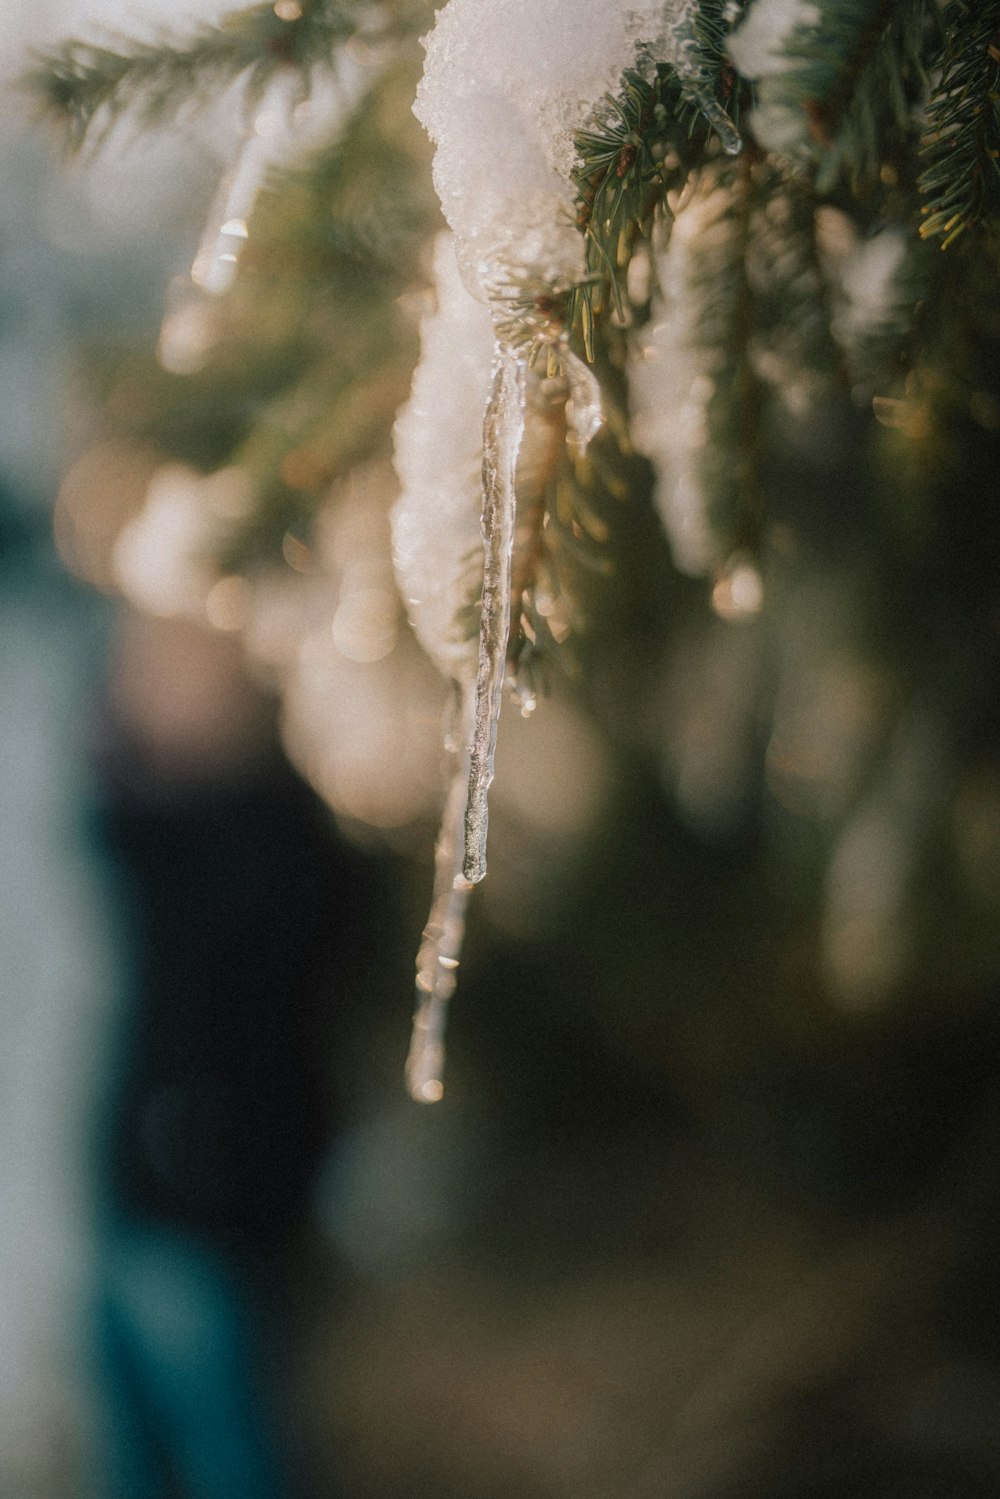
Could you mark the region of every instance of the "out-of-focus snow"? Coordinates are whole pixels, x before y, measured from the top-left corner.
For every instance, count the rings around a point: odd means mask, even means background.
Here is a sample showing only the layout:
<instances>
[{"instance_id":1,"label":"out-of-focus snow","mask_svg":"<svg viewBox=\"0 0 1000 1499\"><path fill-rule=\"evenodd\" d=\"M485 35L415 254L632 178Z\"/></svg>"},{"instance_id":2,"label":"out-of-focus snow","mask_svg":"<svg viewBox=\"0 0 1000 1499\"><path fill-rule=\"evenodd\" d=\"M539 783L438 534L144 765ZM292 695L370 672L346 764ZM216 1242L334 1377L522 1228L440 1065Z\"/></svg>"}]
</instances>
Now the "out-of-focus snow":
<instances>
[{"instance_id":1,"label":"out-of-focus snow","mask_svg":"<svg viewBox=\"0 0 1000 1499\"><path fill-rule=\"evenodd\" d=\"M422 329L422 350L410 399L400 412L395 429L395 462L402 490L392 516L395 567L407 611L421 644L444 673L466 678L475 668L477 644L455 630L455 610L464 588L474 603L482 573L482 544L480 530L483 416L489 388L494 336L488 310L470 296L460 279L451 235L440 236L435 252L436 309L425 317Z\"/></svg>"},{"instance_id":2,"label":"out-of-focus snow","mask_svg":"<svg viewBox=\"0 0 1000 1499\"><path fill-rule=\"evenodd\" d=\"M786 55L785 46L798 27L817 22L820 12L813 0L756 0L741 23L730 36L727 48L730 58L739 72L746 78L754 79L789 70L794 61Z\"/></svg>"},{"instance_id":3,"label":"out-of-focus snow","mask_svg":"<svg viewBox=\"0 0 1000 1499\"><path fill-rule=\"evenodd\" d=\"M708 516L708 505L699 476L699 460L708 440L707 409L714 392L718 362L728 357L728 349L706 348L699 328L700 300L690 292L699 259L718 236L727 234L728 190L706 176L691 199L678 211L667 248L658 258L658 281L662 290L653 303L651 320L637 344L629 369L635 446L652 460L656 475L655 497L677 566L686 573L703 574L719 559Z\"/></svg>"}]
</instances>

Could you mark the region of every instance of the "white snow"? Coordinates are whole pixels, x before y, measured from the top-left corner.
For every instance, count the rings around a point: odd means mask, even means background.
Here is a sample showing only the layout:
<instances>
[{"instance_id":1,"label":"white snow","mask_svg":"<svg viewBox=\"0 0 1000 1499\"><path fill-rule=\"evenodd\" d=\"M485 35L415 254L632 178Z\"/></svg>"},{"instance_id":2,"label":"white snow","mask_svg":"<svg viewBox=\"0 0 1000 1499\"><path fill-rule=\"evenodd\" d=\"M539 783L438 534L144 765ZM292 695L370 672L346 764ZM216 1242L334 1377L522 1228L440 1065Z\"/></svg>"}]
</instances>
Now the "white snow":
<instances>
[{"instance_id":1,"label":"white snow","mask_svg":"<svg viewBox=\"0 0 1000 1499\"><path fill-rule=\"evenodd\" d=\"M833 330L839 341L850 350L863 338L889 328L900 318L899 293L897 279L910 239L903 230L886 228L872 238L859 242L845 258L840 268L840 285L844 298L843 305L834 319Z\"/></svg>"},{"instance_id":2,"label":"white snow","mask_svg":"<svg viewBox=\"0 0 1000 1499\"><path fill-rule=\"evenodd\" d=\"M569 176L574 160L573 134L586 124L604 94L617 92L623 71L636 63L637 44L642 43L644 57L670 59L684 72L688 57L677 31L690 17L692 0L551 0L543 5L533 0L449 0L425 44L428 58L414 109L436 145L434 180L446 217L456 235L463 274L479 295L487 296L500 273L527 273L548 283L574 278L581 270L581 238L572 224L572 193Z\"/></svg>"},{"instance_id":3,"label":"white snow","mask_svg":"<svg viewBox=\"0 0 1000 1499\"><path fill-rule=\"evenodd\" d=\"M784 155L796 156L809 149L808 119L804 111L774 96L778 91L768 83L795 67L795 60L786 54L786 46L799 28L814 26L821 20L821 12L813 0L756 0L744 20L728 39L727 50L736 69L745 77L758 81L757 102L750 116L751 129L758 142L766 148Z\"/></svg>"},{"instance_id":4,"label":"white snow","mask_svg":"<svg viewBox=\"0 0 1000 1499\"><path fill-rule=\"evenodd\" d=\"M423 319L421 360L415 372L411 398L399 413L395 428L395 464L402 491L392 513L394 563L402 596L419 641L444 674L468 681L475 669L477 643L455 629L455 614L461 600L476 602L482 575L482 544L480 531L483 416L488 393L493 352L493 333L489 312L463 288L450 235L440 236L435 253L437 307Z\"/></svg>"},{"instance_id":5,"label":"white snow","mask_svg":"<svg viewBox=\"0 0 1000 1499\"><path fill-rule=\"evenodd\" d=\"M755 0L745 18L729 37L727 47L730 58L739 73L746 78L755 80L789 70L795 63L785 53L786 44L799 26L814 25L820 18L820 10L813 0Z\"/></svg>"},{"instance_id":6,"label":"white snow","mask_svg":"<svg viewBox=\"0 0 1000 1499\"><path fill-rule=\"evenodd\" d=\"M728 358L728 349L706 348L699 332L700 299L691 292L699 260L716 235L729 232L725 218L730 199L727 188L706 175L694 196L678 211L667 248L656 260L661 292L654 301L650 322L634 353L629 370L632 413L632 434L636 447L652 460L656 474L655 498L678 568L692 574L703 574L720 560L708 519L707 502L698 475L699 457L707 441L706 411L714 392L717 363Z\"/></svg>"}]
</instances>

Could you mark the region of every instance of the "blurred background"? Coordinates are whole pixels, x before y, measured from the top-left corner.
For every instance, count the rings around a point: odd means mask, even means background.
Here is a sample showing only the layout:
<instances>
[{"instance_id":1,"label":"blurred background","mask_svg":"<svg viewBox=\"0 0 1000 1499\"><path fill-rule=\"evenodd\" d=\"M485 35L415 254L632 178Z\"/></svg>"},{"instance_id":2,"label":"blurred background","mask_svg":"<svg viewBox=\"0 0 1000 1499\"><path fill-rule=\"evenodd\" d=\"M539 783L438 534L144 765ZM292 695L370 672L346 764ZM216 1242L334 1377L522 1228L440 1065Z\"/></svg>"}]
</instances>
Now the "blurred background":
<instances>
[{"instance_id":1,"label":"blurred background","mask_svg":"<svg viewBox=\"0 0 1000 1499\"><path fill-rule=\"evenodd\" d=\"M350 462L311 527L289 501L261 521L282 562L255 566L244 468L230 457L286 377L282 339L259 330L262 374L234 403L203 366L214 338L187 275L240 133L225 111L66 163L12 86L32 48L101 24L132 32L177 15L166 0L103 8L100 0L4 6L0 310L0 1058L0 1493L23 1499L348 1495L358 1499L621 1499L821 1495L923 1498L1000 1493L1000 1319L993 1275L998 1239L1000 866L995 485L1000 410L993 325L936 505L952 510L939 534L920 496L895 506L875 465L844 475L861 423L848 401L790 432L771 468L779 606L760 615L755 571L706 587L674 573L650 505L608 506L617 583L598 573L580 589L605 622L532 718L505 717L491 830L491 873L473 908L440 1105L416 1106L403 1089L415 953L430 893L445 691L406 625L391 576L387 515L395 487L384 446ZM373 409L391 411L407 396L422 302L386 277L410 362L376 369ZM330 400L350 399L372 354L342 340ZM402 247L426 238L433 211L415 200L400 209ZM632 458L634 489L648 498L652 480ZM200 384L179 416L176 381ZM284 455L284 496L302 488ZM310 474L316 443L291 455Z\"/></svg>"}]
</instances>

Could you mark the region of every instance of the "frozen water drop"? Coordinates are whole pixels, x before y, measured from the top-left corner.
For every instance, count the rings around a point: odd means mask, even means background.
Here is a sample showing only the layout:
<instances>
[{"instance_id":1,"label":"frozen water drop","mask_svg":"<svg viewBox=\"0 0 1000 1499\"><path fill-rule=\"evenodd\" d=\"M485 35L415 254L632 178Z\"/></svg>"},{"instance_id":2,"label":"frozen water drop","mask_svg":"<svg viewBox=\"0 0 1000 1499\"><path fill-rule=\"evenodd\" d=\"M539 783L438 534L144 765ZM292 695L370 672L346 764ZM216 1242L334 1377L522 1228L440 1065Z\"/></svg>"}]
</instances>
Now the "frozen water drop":
<instances>
[{"instance_id":1,"label":"frozen water drop","mask_svg":"<svg viewBox=\"0 0 1000 1499\"><path fill-rule=\"evenodd\" d=\"M585 453L591 441L604 423L604 415L600 386L590 366L570 350L566 349L560 355L569 388L569 398L566 409L571 428L577 439L581 456Z\"/></svg>"},{"instance_id":2,"label":"frozen water drop","mask_svg":"<svg viewBox=\"0 0 1000 1499\"><path fill-rule=\"evenodd\" d=\"M664 13L665 32L661 38L662 55L675 67L682 92L699 109L718 137L725 152L732 156L740 154L743 146L742 138L729 115L716 97L718 82L717 66L706 46L699 28L699 6L695 0L680 0L677 4L667 6Z\"/></svg>"}]
</instances>

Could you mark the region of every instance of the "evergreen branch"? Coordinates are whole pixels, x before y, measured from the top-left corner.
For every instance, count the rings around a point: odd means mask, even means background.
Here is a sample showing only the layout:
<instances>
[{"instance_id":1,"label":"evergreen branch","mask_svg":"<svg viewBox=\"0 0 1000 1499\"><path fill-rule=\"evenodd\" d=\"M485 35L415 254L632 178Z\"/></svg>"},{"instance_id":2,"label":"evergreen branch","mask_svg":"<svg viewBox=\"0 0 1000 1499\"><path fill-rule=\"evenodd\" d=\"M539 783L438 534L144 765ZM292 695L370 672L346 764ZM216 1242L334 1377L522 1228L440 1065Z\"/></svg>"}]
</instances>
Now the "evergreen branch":
<instances>
[{"instance_id":1,"label":"evergreen branch","mask_svg":"<svg viewBox=\"0 0 1000 1499\"><path fill-rule=\"evenodd\" d=\"M941 238L943 249L1000 207L1000 2L992 0L974 5L967 0L952 0L946 15L947 31L934 67L938 77L927 107L927 126L922 153L928 162L917 183L925 201L920 234L925 238Z\"/></svg>"},{"instance_id":2,"label":"evergreen branch","mask_svg":"<svg viewBox=\"0 0 1000 1499\"><path fill-rule=\"evenodd\" d=\"M872 66L898 7L897 0L848 0L844 3L828 7L813 31L810 48L808 27L797 50L794 39L788 51L791 56L797 54L806 65L795 70L791 77L792 89L799 94L815 138L825 145L832 143L858 90Z\"/></svg>"},{"instance_id":3,"label":"evergreen branch","mask_svg":"<svg viewBox=\"0 0 1000 1499\"><path fill-rule=\"evenodd\" d=\"M737 125L729 112L735 78L726 53L727 37L744 9L744 0L701 0L696 4L689 4L681 16L673 36L669 60L675 68L678 84L686 102L703 116L728 154L738 155L742 145Z\"/></svg>"},{"instance_id":4,"label":"evergreen branch","mask_svg":"<svg viewBox=\"0 0 1000 1499\"><path fill-rule=\"evenodd\" d=\"M533 368L544 350L546 355L549 375L557 373L559 366L559 351L568 338L568 300L575 288L562 285L549 285L529 276L509 275L504 279L494 281L490 288L490 300L495 333L500 343L519 352Z\"/></svg>"},{"instance_id":5,"label":"evergreen branch","mask_svg":"<svg viewBox=\"0 0 1000 1499\"><path fill-rule=\"evenodd\" d=\"M767 200L755 213L748 266L754 291L755 363L758 374L793 413L802 416L820 394L829 395L832 386L847 387L848 377L830 324L834 321L830 287L819 246L816 197L808 181L798 177L785 181L776 172L771 176Z\"/></svg>"},{"instance_id":6,"label":"evergreen branch","mask_svg":"<svg viewBox=\"0 0 1000 1499\"><path fill-rule=\"evenodd\" d=\"M203 366L181 377L150 364L130 364L124 378L128 400L111 396L112 419L123 434L155 444L167 455L205 470L233 463L247 470L255 498L254 510L233 527L224 562L231 570L279 553L285 531L292 525L305 532L336 478L356 462L387 455L394 414L405 397L417 353L414 320L400 300L420 277L420 250L441 222L427 167L428 143L410 110L416 59L407 52L377 74L332 143L295 168L273 172L255 207L240 268L228 292L200 304L219 329ZM380 212L387 219L382 233L372 219Z\"/></svg>"},{"instance_id":7,"label":"evergreen branch","mask_svg":"<svg viewBox=\"0 0 1000 1499\"><path fill-rule=\"evenodd\" d=\"M798 22L783 43L780 66L768 72L761 83L758 137L765 146L815 169L817 190L828 193L845 174L855 193L877 182L885 160L901 153L910 132L912 109L927 80L922 58L926 30L934 8L925 0L834 0Z\"/></svg>"},{"instance_id":8,"label":"evergreen branch","mask_svg":"<svg viewBox=\"0 0 1000 1499\"><path fill-rule=\"evenodd\" d=\"M415 86L414 58L407 53L379 72L332 143L302 162L271 170L242 263L258 277L272 278L276 293L282 284L311 282L316 294L346 309L374 300L385 301L412 286L424 244L440 227L439 207L431 185L428 143L409 106Z\"/></svg>"},{"instance_id":9,"label":"evergreen branch","mask_svg":"<svg viewBox=\"0 0 1000 1499\"><path fill-rule=\"evenodd\" d=\"M87 140L100 140L122 116L129 114L139 127L150 127L169 119L199 96L209 100L245 75L249 99L259 98L272 77L283 69L297 69L307 93L312 69L330 65L335 49L354 38L371 43L413 33L422 8L407 1L374 9L364 0L286 0L280 4L261 3L229 15L216 25L201 25L182 38L165 35L147 43L111 36L107 45L70 39L53 52L39 54L36 67L24 77L25 86L36 97L42 113L50 115L65 130L71 149L79 149Z\"/></svg>"},{"instance_id":10,"label":"evergreen branch","mask_svg":"<svg viewBox=\"0 0 1000 1499\"><path fill-rule=\"evenodd\" d=\"M909 234L900 238L900 256L884 288L878 305L842 342L854 389L883 408L886 399L893 400L906 382L922 341L921 323L927 300L940 294L937 261L917 237Z\"/></svg>"},{"instance_id":11,"label":"evergreen branch","mask_svg":"<svg viewBox=\"0 0 1000 1499\"><path fill-rule=\"evenodd\" d=\"M594 359L593 330L597 319L610 303L623 316L623 278L638 238L648 236L655 214L665 206L668 190L682 186L692 168L702 159L714 127L703 109L705 95L697 104L686 91L675 68L660 63L649 80L636 71L626 72L619 97L608 97L594 122L575 137L579 161L572 176L577 195L577 224L585 236L585 274L568 294L566 312L567 328L581 333L588 359ZM734 75L724 60L720 32L718 39L718 92L725 104L732 104L738 119L738 97L734 92Z\"/></svg>"}]
</instances>

